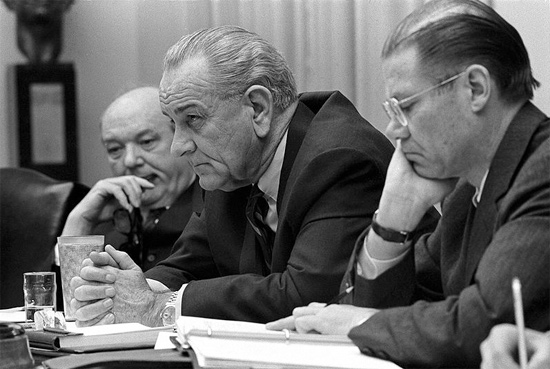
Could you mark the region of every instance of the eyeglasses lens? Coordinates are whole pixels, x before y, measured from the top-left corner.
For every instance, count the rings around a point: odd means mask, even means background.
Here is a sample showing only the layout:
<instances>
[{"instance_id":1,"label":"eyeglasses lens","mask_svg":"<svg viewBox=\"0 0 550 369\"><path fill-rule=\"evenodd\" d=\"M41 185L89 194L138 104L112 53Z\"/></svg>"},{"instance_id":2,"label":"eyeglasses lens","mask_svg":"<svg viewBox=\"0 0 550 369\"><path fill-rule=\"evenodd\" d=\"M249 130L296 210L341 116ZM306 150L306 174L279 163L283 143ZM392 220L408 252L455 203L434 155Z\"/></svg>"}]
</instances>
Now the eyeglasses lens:
<instances>
[{"instance_id":1,"label":"eyeglasses lens","mask_svg":"<svg viewBox=\"0 0 550 369\"><path fill-rule=\"evenodd\" d=\"M390 120L394 120L396 121L403 126L407 126L407 121L399 105L399 103L395 98L391 98L383 103L383 105L388 116Z\"/></svg>"}]
</instances>

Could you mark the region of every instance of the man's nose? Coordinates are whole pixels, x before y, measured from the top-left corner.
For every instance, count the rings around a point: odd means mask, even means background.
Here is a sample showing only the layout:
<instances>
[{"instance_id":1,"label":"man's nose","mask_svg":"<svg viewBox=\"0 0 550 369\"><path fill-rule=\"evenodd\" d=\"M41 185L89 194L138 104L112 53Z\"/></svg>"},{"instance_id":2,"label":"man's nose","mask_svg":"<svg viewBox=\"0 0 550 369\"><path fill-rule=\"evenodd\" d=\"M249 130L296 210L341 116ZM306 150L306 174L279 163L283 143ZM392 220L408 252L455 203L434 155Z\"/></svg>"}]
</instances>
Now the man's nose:
<instances>
[{"instance_id":1,"label":"man's nose","mask_svg":"<svg viewBox=\"0 0 550 369\"><path fill-rule=\"evenodd\" d=\"M179 157L183 156L196 150L196 146L190 135L187 134L181 130L177 129L176 130L172 141L171 150L172 155Z\"/></svg>"},{"instance_id":2,"label":"man's nose","mask_svg":"<svg viewBox=\"0 0 550 369\"><path fill-rule=\"evenodd\" d=\"M125 149L124 161L124 165L129 168L131 168L145 164L144 163L144 161L142 157L142 149L138 147L135 145L129 144Z\"/></svg>"},{"instance_id":3,"label":"man's nose","mask_svg":"<svg viewBox=\"0 0 550 369\"><path fill-rule=\"evenodd\" d=\"M398 139L404 139L410 136L410 132L408 128L408 126L404 126L398 122L394 119L390 119L390 120L385 130L385 134L390 140L394 141Z\"/></svg>"}]
</instances>

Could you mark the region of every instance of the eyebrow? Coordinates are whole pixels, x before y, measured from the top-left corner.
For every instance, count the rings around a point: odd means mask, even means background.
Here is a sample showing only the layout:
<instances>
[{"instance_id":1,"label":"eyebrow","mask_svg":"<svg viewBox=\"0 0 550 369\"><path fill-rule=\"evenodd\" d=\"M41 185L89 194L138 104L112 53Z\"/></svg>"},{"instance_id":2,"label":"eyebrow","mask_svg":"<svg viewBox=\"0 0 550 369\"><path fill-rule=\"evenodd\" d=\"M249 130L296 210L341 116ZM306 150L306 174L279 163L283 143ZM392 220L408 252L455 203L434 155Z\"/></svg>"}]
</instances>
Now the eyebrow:
<instances>
[{"instance_id":1,"label":"eyebrow","mask_svg":"<svg viewBox=\"0 0 550 369\"><path fill-rule=\"evenodd\" d=\"M174 109L174 113L176 116L181 114L188 110L193 109L195 109L196 113L193 113L200 116L205 117L209 115L209 110L207 106L204 106L200 103L194 102L190 102L180 106L179 106ZM163 111L163 114L168 115L164 113Z\"/></svg>"},{"instance_id":2,"label":"eyebrow","mask_svg":"<svg viewBox=\"0 0 550 369\"><path fill-rule=\"evenodd\" d=\"M159 135L159 132L155 131L155 130L150 128L146 128L146 129L140 131L139 130L137 134L132 137L134 138L138 138L138 139L144 136L149 134L154 135ZM105 143L116 142L120 142L121 140L115 137L111 137L103 138L102 136L102 142Z\"/></svg>"},{"instance_id":3,"label":"eyebrow","mask_svg":"<svg viewBox=\"0 0 550 369\"><path fill-rule=\"evenodd\" d=\"M186 103L185 105L179 106L174 109L174 113L177 115L181 114L182 113L186 110L193 107L197 107L198 105L194 103ZM169 117L169 114L163 109L161 109L162 114Z\"/></svg>"},{"instance_id":4,"label":"eyebrow","mask_svg":"<svg viewBox=\"0 0 550 369\"><path fill-rule=\"evenodd\" d=\"M194 107L192 106L196 106L196 104L184 104L186 105L176 107L174 110L174 112L177 116L178 115L188 109Z\"/></svg>"}]
</instances>

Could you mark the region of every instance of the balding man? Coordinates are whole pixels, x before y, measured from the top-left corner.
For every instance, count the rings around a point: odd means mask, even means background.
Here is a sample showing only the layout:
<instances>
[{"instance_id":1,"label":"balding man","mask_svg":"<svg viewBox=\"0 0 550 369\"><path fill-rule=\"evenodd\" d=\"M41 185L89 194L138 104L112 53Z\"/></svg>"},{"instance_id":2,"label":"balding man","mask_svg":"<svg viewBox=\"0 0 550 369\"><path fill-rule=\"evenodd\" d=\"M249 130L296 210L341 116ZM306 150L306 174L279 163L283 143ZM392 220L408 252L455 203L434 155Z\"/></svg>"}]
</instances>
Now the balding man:
<instances>
[{"instance_id":1,"label":"balding man","mask_svg":"<svg viewBox=\"0 0 550 369\"><path fill-rule=\"evenodd\" d=\"M101 180L94 185L88 194L71 212L64 227L62 235L105 234L106 243L127 252L143 270L147 270L168 256L174 243L179 236L193 212L200 212L202 205L201 191L195 174L187 161L170 155L170 150L174 129L167 117L161 113L158 89L153 87L142 87L130 91L117 98L105 111L101 120L101 138L108 155L108 160L114 177Z\"/></svg>"}]
</instances>

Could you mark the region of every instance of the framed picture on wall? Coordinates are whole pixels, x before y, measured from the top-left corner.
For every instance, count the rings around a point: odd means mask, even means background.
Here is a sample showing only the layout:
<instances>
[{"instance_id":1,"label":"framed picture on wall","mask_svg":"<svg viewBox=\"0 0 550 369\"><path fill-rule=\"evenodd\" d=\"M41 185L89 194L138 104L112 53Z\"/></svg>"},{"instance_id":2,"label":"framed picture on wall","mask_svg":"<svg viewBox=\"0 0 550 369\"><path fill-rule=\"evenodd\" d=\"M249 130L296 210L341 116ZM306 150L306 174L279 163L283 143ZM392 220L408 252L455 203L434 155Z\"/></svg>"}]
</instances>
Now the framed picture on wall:
<instances>
[{"instance_id":1,"label":"framed picture on wall","mask_svg":"<svg viewBox=\"0 0 550 369\"><path fill-rule=\"evenodd\" d=\"M19 166L37 170L57 179L78 181L76 98L75 93L75 72L72 64L59 64L37 65L15 65L16 94L18 125Z\"/></svg>"}]
</instances>

